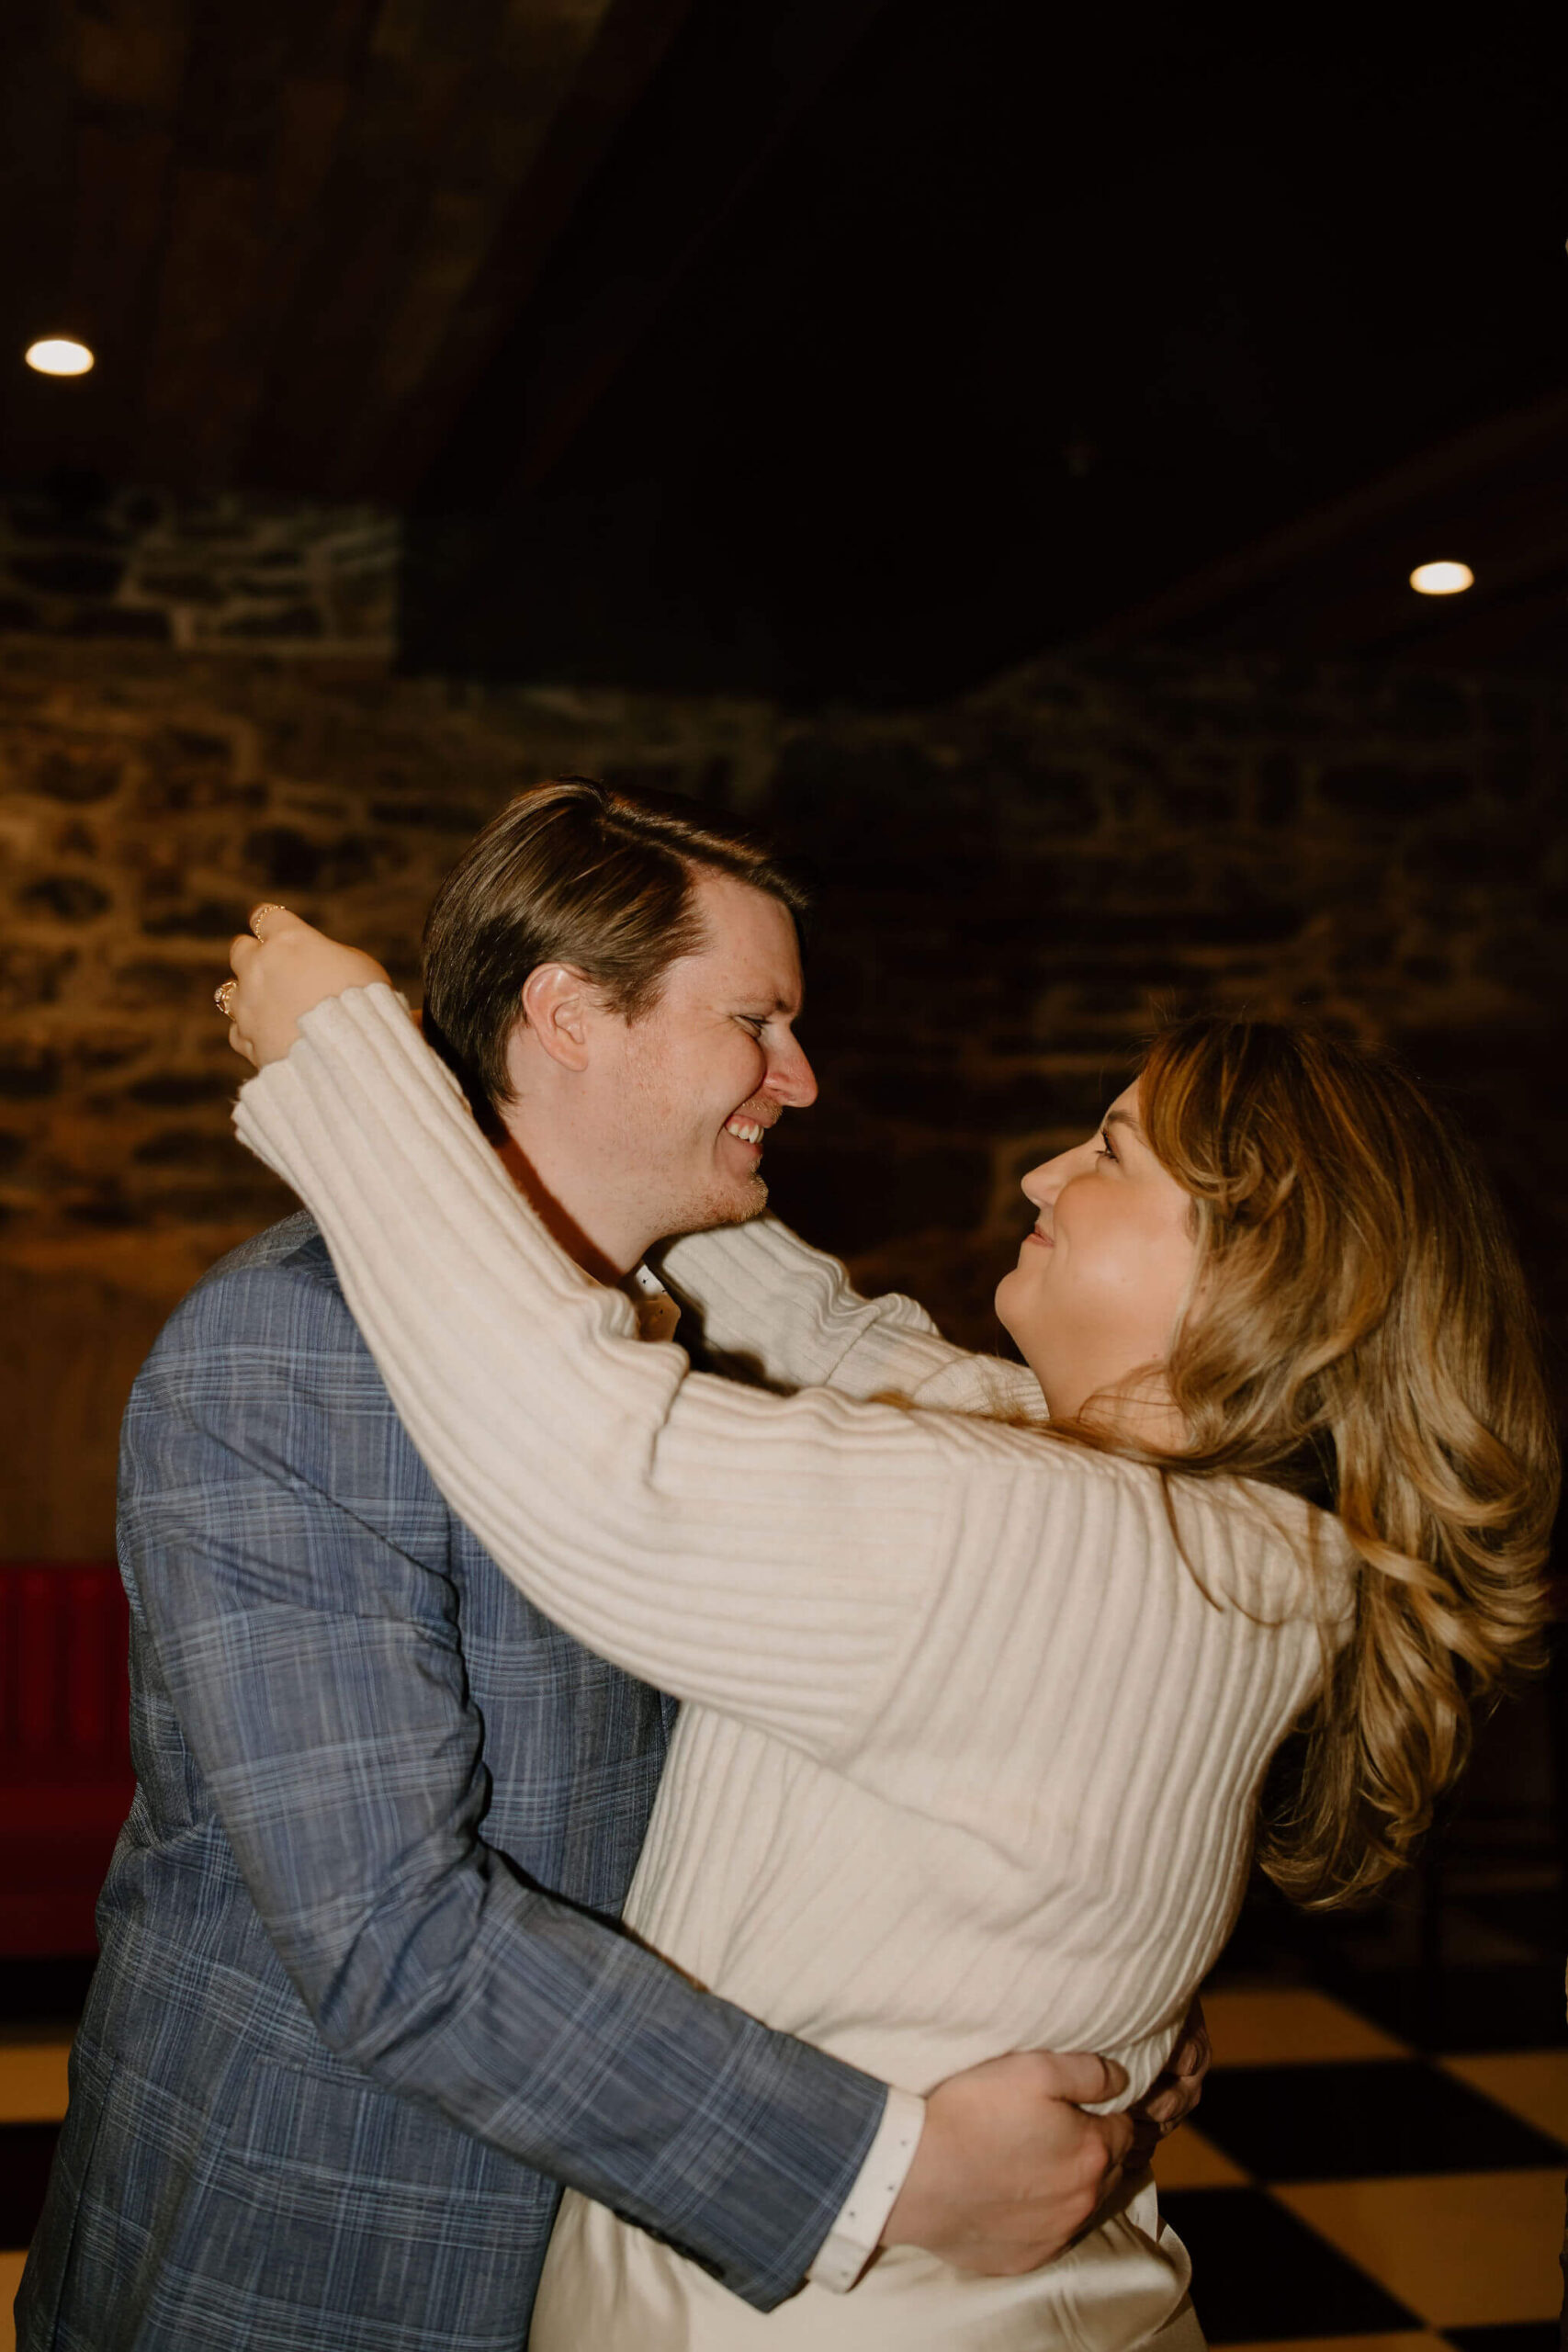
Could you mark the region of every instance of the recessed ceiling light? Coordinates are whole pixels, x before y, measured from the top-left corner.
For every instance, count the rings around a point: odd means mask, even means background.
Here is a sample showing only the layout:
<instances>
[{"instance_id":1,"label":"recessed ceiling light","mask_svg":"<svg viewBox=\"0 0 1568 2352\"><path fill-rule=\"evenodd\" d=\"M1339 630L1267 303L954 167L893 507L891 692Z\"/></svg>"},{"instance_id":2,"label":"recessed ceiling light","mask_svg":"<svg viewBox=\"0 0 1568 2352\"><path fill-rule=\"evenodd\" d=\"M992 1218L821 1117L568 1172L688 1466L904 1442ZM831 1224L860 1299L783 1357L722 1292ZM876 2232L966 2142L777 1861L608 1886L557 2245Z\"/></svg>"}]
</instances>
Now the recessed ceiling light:
<instances>
[{"instance_id":1,"label":"recessed ceiling light","mask_svg":"<svg viewBox=\"0 0 1568 2352\"><path fill-rule=\"evenodd\" d=\"M71 337L49 337L34 341L25 353L26 363L37 372L53 376L78 376L88 372L95 365L95 356L87 346Z\"/></svg>"},{"instance_id":2,"label":"recessed ceiling light","mask_svg":"<svg viewBox=\"0 0 1568 2352\"><path fill-rule=\"evenodd\" d=\"M1446 595L1467 591L1473 583L1473 572L1465 563L1450 560L1441 560L1421 564L1409 574L1409 584L1416 593L1426 595Z\"/></svg>"}]
</instances>

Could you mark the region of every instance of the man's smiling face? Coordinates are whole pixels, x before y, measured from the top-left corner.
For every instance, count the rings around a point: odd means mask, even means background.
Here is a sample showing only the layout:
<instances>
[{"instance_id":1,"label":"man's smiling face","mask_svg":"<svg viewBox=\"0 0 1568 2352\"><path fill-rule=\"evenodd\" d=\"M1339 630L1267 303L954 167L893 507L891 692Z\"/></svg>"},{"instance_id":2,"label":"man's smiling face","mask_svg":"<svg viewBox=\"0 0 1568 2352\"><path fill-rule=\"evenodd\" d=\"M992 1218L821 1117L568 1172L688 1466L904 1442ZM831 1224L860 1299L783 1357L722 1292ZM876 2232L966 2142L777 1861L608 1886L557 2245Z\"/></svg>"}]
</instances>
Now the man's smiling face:
<instances>
[{"instance_id":1,"label":"man's smiling face","mask_svg":"<svg viewBox=\"0 0 1568 2352\"><path fill-rule=\"evenodd\" d=\"M804 994L794 917L778 899L727 876L708 871L694 886L704 927L703 946L671 965L655 1005L637 1021L612 1024L612 1051L596 1078L605 1153L636 1189L637 1220L653 1239L744 1221L761 1212L768 1194L761 1169L768 1133L786 1108L806 1108L816 1099L817 1081L794 1031Z\"/></svg>"}]
</instances>

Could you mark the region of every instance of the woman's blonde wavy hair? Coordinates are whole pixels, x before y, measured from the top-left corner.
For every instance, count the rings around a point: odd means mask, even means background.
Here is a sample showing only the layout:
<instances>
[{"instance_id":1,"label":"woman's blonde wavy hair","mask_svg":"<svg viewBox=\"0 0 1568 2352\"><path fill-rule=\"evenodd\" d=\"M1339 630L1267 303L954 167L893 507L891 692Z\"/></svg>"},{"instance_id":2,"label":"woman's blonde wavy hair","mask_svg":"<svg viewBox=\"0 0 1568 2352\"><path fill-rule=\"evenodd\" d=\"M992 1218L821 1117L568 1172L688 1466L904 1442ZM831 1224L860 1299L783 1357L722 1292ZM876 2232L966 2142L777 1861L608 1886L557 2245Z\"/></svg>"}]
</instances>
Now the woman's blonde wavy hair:
<instances>
[{"instance_id":1,"label":"woman's blonde wavy hair","mask_svg":"<svg viewBox=\"0 0 1568 2352\"><path fill-rule=\"evenodd\" d=\"M1541 1572L1558 1492L1558 1448L1534 1314L1501 1213L1470 1151L1396 1062L1301 1023L1193 1017L1158 1034L1141 1070L1141 1116L1153 1152L1193 1200L1198 1251L1193 1290L1164 1373L1188 1436L1176 1451L1146 1452L1084 1421L1059 1433L1190 1476L1241 1476L1293 1490L1336 1511L1360 1562L1353 1627L1303 1727L1303 1767L1292 1800L1264 1826L1260 1862L1292 1898L1323 1908L1366 1894L1406 1861L1468 1752L1473 1707L1535 1660L1546 1606Z\"/></svg>"}]
</instances>

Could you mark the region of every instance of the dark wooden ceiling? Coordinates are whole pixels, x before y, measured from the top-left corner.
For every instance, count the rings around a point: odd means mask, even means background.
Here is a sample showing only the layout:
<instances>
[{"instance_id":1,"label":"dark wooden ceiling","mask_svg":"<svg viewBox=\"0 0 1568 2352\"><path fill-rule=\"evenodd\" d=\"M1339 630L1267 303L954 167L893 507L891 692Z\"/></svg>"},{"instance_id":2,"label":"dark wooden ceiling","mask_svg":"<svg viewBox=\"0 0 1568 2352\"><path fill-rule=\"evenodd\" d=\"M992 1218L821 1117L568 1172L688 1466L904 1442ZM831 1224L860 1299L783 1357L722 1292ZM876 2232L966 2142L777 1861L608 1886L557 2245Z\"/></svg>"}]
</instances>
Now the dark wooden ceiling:
<instances>
[{"instance_id":1,"label":"dark wooden ceiling","mask_svg":"<svg viewBox=\"0 0 1568 2352\"><path fill-rule=\"evenodd\" d=\"M1486 669L1560 671L1568 645L1568 392L1562 391L1448 439L1112 616L1095 636L1102 645L1151 640L1242 654L1288 649L1310 656ZM1438 597L1414 593L1409 579L1418 565L1458 558L1475 576L1469 590Z\"/></svg>"},{"instance_id":2,"label":"dark wooden ceiling","mask_svg":"<svg viewBox=\"0 0 1568 2352\"><path fill-rule=\"evenodd\" d=\"M9 367L2 430L12 476L61 461L181 487L274 487L330 496L405 497L444 435L681 21L686 0L12 0L6 38L4 258L0 328L11 355L46 331L77 334L98 356L93 375L65 386Z\"/></svg>"},{"instance_id":3,"label":"dark wooden ceiling","mask_svg":"<svg viewBox=\"0 0 1568 2352\"><path fill-rule=\"evenodd\" d=\"M1265 11L1228 25L1045 9L1028 0L11 0L0 20L0 480L102 479L389 501L412 515L407 650L415 666L881 699L951 692L1050 645L1156 636L1202 646L1558 668L1566 636L1568 309L1556 35L1486 21L1458 42L1411 45L1402 22L1366 17L1351 47ZM85 379L47 382L20 364L28 340L75 332L99 355ZM1473 564L1477 588L1440 607L1410 595L1408 569L1446 551Z\"/></svg>"}]
</instances>

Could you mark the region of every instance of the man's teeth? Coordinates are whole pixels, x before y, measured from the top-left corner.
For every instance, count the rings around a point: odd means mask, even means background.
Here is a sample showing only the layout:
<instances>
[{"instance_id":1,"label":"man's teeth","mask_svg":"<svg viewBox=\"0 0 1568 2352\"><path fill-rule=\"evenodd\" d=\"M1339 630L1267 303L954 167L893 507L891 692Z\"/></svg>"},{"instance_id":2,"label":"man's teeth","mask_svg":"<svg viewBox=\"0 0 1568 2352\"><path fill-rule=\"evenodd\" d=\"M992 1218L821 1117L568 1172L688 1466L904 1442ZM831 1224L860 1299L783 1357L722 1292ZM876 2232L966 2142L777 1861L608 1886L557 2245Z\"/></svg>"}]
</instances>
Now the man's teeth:
<instances>
[{"instance_id":1,"label":"man's teeth","mask_svg":"<svg viewBox=\"0 0 1568 2352\"><path fill-rule=\"evenodd\" d=\"M731 1118L727 1124L726 1131L740 1139L751 1144L760 1144L765 1131L760 1124L738 1118Z\"/></svg>"}]
</instances>

